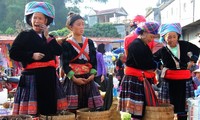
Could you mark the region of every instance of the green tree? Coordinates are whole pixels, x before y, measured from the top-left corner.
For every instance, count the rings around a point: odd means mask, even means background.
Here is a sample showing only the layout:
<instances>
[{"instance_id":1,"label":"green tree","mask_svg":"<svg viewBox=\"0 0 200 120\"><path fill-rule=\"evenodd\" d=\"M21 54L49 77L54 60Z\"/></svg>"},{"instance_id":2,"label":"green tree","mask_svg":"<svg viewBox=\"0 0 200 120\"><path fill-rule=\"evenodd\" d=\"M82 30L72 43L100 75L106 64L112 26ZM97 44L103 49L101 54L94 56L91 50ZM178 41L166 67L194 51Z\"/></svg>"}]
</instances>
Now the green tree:
<instances>
[{"instance_id":1,"label":"green tree","mask_svg":"<svg viewBox=\"0 0 200 120\"><path fill-rule=\"evenodd\" d=\"M85 36L94 37L120 37L120 35L117 31L117 30L113 24L103 23L105 24L100 23L102 24L97 23L99 24L95 24L92 28L85 29Z\"/></svg>"},{"instance_id":2,"label":"green tree","mask_svg":"<svg viewBox=\"0 0 200 120\"><path fill-rule=\"evenodd\" d=\"M78 2L83 2L83 0L0 0L0 30L4 32L7 28L12 27L10 28L15 28L15 25L17 20L22 21L24 20L24 11L26 3L33 1L42 1L51 3L54 5L56 14L55 19L55 26L53 26L50 28L51 30L56 29L63 28L65 25L67 14L68 12L72 10L78 13L80 13L80 11L78 7L76 7L76 4L80 3ZM72 1L74 5L75 6L71 7L66 8L64 3L68 1ZM108 0L95 0L93 1L101 2L105 2Z\"/></svg>"},{"instance_id":3,"label":"green tree","mask_svg":"<svg viewBox=\"0 0 200 120\"><path fill-rule=\"evenodd\" d=\"M0 0L0 21L3 21L3 19L6 15L6 10L5 12L6 8L5 0Z\"/></svg>"},{"instance_id":4,"label":"green tree","mask_svg":"<svg viewBox=\"0 0 200 120\"><path fill-rule=\"evenodd\" d=\"M51 3L54 5L55 9L55 21L54 19L55 23L55 26L52 26L52 29L56 29L63 28L65 25L66 20L67 8L65 7L64 0L55 0Z\"/></svg>"},{"instance_id":5,"label":"green tree","mask_svg":"<svg viewBox=\"0 0 200 120\"><path fill-rule=\"evenodd\" d=\"M70 32L66 27L58 30L57 31L58 35L61 36L67 36Z\"/></svg>"},{"instance_id":6,"label":"green tree","mask_svg":"<svg viewBox=\"0 0 200 120\"><path fill-rule=\"evenodd\" d=\"M8 29L4 32L6 33L4 34L11 35L15 33L15 30L12 28L11 27L7 28Z\"/></svg>"},{"instance_id":7,"label":"green tree","mask_svg":"<svg viewBox=\"0 0 200 120\"><path fill-rule=\"evenodd\" d=\"M10 27L15 28L15 24L17 19L22 20L23 20L24 8L25 7L20 7L25 5L24 0L17 0L19 1L13 0L0 0L0 29L1 31L5 31L6 29Z\"/></svg>"}]
</instances>

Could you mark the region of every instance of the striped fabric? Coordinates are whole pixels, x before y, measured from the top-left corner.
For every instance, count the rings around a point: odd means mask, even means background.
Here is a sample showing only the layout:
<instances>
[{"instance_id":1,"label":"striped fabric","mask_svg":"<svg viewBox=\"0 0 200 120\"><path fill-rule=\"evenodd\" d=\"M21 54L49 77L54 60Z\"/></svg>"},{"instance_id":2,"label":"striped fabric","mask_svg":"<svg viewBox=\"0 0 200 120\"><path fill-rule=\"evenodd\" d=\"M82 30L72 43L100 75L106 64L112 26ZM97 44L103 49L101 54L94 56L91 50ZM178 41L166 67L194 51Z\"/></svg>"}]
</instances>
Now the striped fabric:
<instances>
[{"instance_id":1,"label":"striped fabric","mask_svg":"<svg viewBox=\"0 0 200 120\"><path fill-rule=\"evenodd\" d=\"M24 87L18 87L16 92L14 101L13 105L13 109L12 114L34 114L32 115L37 114L37 102L36 89L35 78L34 80L35 76L33 75L28 75L30 76L26 76L27 79L29 79L25 81L27 86L25 86L29 89L25 89Z\"/></svg>"},{"instance_id":2,"label":"striped fabric","mask_svg":"<svg viewBox=\"0 0 200 120\"><path fill-rule=\"evenodd\" d=\"M138 77L124 75L126 76L123 78L123 82L121 84L121 88L122 88L120 92L119 101L119 110L121 111L130 113L132 116L133 117L142 117L144 115L145 101L144 86L143 82L138 80Z\"/></svg>"},{"instance_id":3,"label":"striped fabric","mask_svg":"<svg viewBox=\"0 0 200 120\"><path fill-rule=\"evenodd\" d=\"M148 106L158 106L159 102L158 104L158 100L152 87L152 86L147 79L144 79L144 90L146 102L147 107Z\"/></svg>"},{"instance_id":4,"label":"striped fabric","mask_svg":"<svg viewBox=\"0 0 200 120\"><path fill-rule=\"evenodd\" d=\"M169 83L165 80L163 80L161 90L159 93L159 97L158 95L159 99L159 103L170 103L169 88ZM188 98L193 97L194 97L194 90L192 80L188 80L187 82L186 80L186 100L184 101L187 101ZM185 104L185 109L187 112L188 107L186 102Z\"/></svg>"},{"instance_id":5,"label":"striped fabric","mask_svg":"<svg viewBox=\"0 0 200 120\"><path fill-rule=\"evenodd\" d=\"M16 115L17 114L29 114L34 115L38 113L38 105L36 91L37 93L36 87L36 83L35 76L33 75L26 75L25 78L26 78L25 83L26 86L24 87L25 86L20 87L20 84L18 87L16 92L14 101L13 105L12 114ZM57 78L56 84L57 82L56 90L58 91L56 92L57 98L57 110L59 111L66 110L67 108L67 104L65 94L61 88L63 87Z\"/></svg>"},{"instance_id":6,"label":"striped fabric","mask_svg":"<svg viewBox=\"0 0 200 120\"><path fill-rule=\"evenodd\" d=\"M162 24L159 29L159 32L160 36L163 36L169 32L175 32L181 35L182 33L182 31L180 23L173 23L169 24Z\"/></svg>"},{"instance_id":7,"label":"striped fabric","mask_svg":"<svg viewBox=\"0 0 200 120\"><path fill-rule=\"evenodd\" d=\"M103 100L97 87L93 80L89 83L84 85L79 85L75 84L72 80L68 79L68 77L66 77L64 85L64 92L65 90L68 105L68 109L74 110L76 109L89 107L87 108L99 108L103 106ZM89 74L85 74L83 75L76 75L77 78L81 77L82 78L88 78Z\"/></svg>"}]
</instances>

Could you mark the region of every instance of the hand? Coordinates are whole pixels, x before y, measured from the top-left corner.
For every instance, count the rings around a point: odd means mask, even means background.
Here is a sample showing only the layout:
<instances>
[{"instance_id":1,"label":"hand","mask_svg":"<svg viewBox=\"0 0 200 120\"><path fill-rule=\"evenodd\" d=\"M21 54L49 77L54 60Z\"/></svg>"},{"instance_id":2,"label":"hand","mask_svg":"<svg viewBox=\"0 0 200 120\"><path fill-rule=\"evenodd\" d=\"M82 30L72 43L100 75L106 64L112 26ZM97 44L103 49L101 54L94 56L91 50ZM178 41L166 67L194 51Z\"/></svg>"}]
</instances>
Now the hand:
<instances>
[{"instance_id":1,"label":"hand","mask_svg":"<svg viewBox=\"0 0 200 120\"><path fill-rule=\"evenodd\" d=\"M87 83L88 83L93 80L94 80L95 75L93 74L91 75L87 78Z\"/></svg>"},{"instance_id":2,"label":"hand","mask_svg":"<svg viewBox=\"0 0 200 120\"><path fill-rule=\"evenodd\" d=\"M194 65L194 61L192 61L188 62L187 70L188 69L192 69L190 68Z\"/></svg>"},{"instance_id":3,"label":"hand","mask_svg":"<svg viewBox=\"0 0 200 120\"><path fill-rule=\"evenodd\" d=\"M86 81L88 80L84 78L77 78L74 76L73 75L72 80L73 82L78 85L83 85L88 83Z\"/></svg>"},{"instance_id":4,"label":"hand","mask_svg":"<svg viewBox=\"0 0 200 120\"><path fill-rule=\"evenodd\" d=\"M158 94L159 96L158 92L159 91L154 91L157 98L158 98Z\"/></svg>"},{"instance_id":5,"label":"hand","mask_svg":"<svg viewBox=\"0 0 200 120\"><path fill-rule=\"evenodd\" d=\"M44 25L46 24L41 24L40 27L41 30L43 31L44 35L46 38L47 40L49 37L48 30L48 26Z\"/></svg>"},{"instance_id":6,"label":"hand","mask_svg":"<svg viewBox=\"0 0 200 120\"><path fill-rule=\"evenodd\" d=\"M103 82L105 78L104 79L104 75L102 75L101 78L101 82Z\"/></svg>"},{"instance_id":7,"label":"hand","mask_svg":"<svg viewBox=\"0 0 200 120\"><path fill-rule=\"evenodd\" d=\"M32 59L37 60L41 60L45 55L45 54L38 52L37 53L33 53Z\"/></svg>"}]
</instances>

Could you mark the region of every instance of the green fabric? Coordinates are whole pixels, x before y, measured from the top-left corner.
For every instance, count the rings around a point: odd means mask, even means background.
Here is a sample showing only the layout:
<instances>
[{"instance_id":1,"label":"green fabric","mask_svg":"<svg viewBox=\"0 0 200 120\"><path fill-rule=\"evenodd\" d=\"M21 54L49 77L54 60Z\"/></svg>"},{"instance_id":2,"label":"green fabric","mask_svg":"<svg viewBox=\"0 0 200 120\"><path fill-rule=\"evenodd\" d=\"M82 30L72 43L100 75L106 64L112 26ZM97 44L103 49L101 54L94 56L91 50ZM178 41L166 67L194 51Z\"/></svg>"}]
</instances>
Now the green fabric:
<instances>
[{"instance_id":1,"label":"green fabric","mask_svg":"<svg viewBox=\"0 0 200 120\"><path fill-rule=\"evenodd\" d=\"M169 47L171 48L169 48L173 54L177 57L178 57L178 47L177 46L173 48Z\"/></svg>"},{"instance_id":2,"label":"green fabric","mask_svg":"<svg viewBox=\"0 0 200 120\"><path fill-rule=\"evenodd\" d=\"M90 71L90 74L96 74L98 72L96 70L92 68Z\"/></svg>"},{"instance_id":3,"label":"green fabric","mask_svg":"<svg viewBox=\"0 0 200 120\"><path fill-rule=\"evenodd\" d=\"M68 72L67 77L70 79L73 77L75 73L73 72L75 71L70 70L72 71Z\"/></svg>"}]
</instances>

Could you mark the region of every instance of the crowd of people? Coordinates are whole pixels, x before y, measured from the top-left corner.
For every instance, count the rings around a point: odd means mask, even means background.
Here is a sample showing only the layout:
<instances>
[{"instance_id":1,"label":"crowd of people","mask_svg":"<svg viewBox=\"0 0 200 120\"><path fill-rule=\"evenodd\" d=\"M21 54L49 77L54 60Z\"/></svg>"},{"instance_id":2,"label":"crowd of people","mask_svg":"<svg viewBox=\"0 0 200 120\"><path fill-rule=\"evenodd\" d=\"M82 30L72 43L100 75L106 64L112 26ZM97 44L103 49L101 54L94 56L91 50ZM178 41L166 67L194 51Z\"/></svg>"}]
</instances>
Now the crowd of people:
<instances>
[{"instance_id":1,"label":"crowd of people","mask_svg":"<svg viewBox=\"0 0 200 120\"><path fill-rule=\"evenodd\" d=\"M18 34L9 51L10 58L14 60L22 63L23 69L18 87L14 99L12 114L27 114L36 117L43 115L49 116L54 115L63 110L68 110L75 113L77 109L84 108L89 108L97 110L101 110L104 103L103 99L100 94L99 89L104 89L101 83L107 80L107 75L103 55L98 49L92 40L84 35L84 18L75 13L70 13L66 22L66 27L72 32L67 37L59 41L53 36L49 34L48 26L54 22L55 12L53 5L46 2L29 2L25 7L25 18L26 22L32 29L26 30ZM141 15L137 15L131 23L132 31L129 35L125 37L124 42L125 53L120 54L115 63L115 76L119 81L119 102L118 109L123 112L127 112L131 114L132 120L141 120L144 116L146 106L156 106L163 103L174 104L174 111L178 116L179 120L187 120L187 111L186 100L191 97L194 97L194 91L200 84L200 71L197 64L200 50L197 46L187 41L180 40L182 33L182 29L179 23L162 24L155 22L146 21L145 17ZM154 40L160 38L163 47L154 53L152 51ZM156 90L151 85L157 85L159 80L159 88L157 95L154 91L147 94L147 92ZM60 73L65 74L62 84L59 79ZM157 78L156 70L162 71ZM57 71L58 66L63 70ZM58 55L60 60L58 61Z\"/></svg>"}]
</instances>

